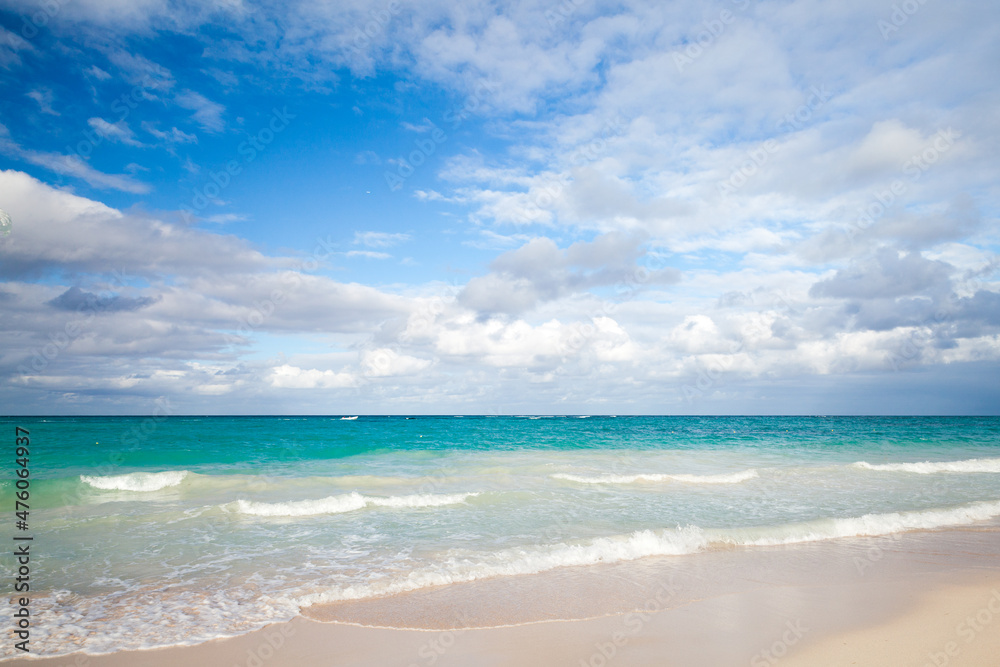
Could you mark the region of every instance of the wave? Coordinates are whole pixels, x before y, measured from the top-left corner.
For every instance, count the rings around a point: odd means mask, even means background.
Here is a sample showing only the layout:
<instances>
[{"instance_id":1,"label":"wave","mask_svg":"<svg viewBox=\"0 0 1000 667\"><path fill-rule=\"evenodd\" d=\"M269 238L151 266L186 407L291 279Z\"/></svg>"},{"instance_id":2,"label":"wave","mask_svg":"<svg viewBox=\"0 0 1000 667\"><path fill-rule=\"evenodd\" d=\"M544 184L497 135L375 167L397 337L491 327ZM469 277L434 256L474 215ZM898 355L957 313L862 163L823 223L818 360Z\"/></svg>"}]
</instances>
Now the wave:
<instances>
[{"instance_id":1,"label":"wave","mask_svg":"<svg viewBox=\"0 0 1000 667\"><path fill-rule=\"evenodd\" d=\"M944 527L968 525L1000 516L1000 501L980 501L955 507L926 510L868 514L858 517L824 519L776 527L748 529L731 529L725 532L732 534L732 538L724 541L733 544L748 546L766 546L849 537L871 537L915 530L931 530Z\"/></svg>"},{"instance_id":2,"label":"wave","mask_svg":"<svg viewBox=\"0 0 1000 667\"><path fill-rule=\"evenodd\" d=\"M188 476L189 471L184 470L180 471L168 471L155 473L137 472L120 475L104 476L94 476L80 475L80 481L96 489L105 490L143 492L151 492L178 485Z\"/></svg>"},{"instance_id":3,"label":"wave","mask_svg":"<svg viewBox=\"0 0 1000 667\"><path fill-rule=\"evenodd\" d=\"M676 474L665 474L651 473L628 475L620 475L612 474L593 477L583 476L566 473L558 473L551 475L552 478L588 484L628 484L638 482L652 482L675 481L694 484L734 484L757 478L759 473L754 469L734 473L710 475Z\"/></svg>"},{"instance_id":4,"label":"wave","mask_svg":"<svg viewBox=\"0 0 1000 667\"><path fill-rule=\"evenodd\" d=\"M257 502L240 499L228 506L235 505L238 512L255 516L298 517L349 512L371 506L397 508L411 508L434 507L464 503L468 498L480 495L476 493L442 494L418 494L403 496L380 497L363 495L356 492L314 500L308 500L271 503Z\"/></svg>"},{"instance_id":5,"label":"wave","mask_svg":"<svg viewBox=\"0 0 1000 667\"><path fill-rule=\"evenodd\" d=\"M850 537L887 535L906 531L964 525L1000 516L1000 501L985 501L951 508L864 515L859 517L824 519L787 525L739 529L706 529L690 526L658 531L644 530L626 535L598 538L582 544L562 544L514 549L475 556L449 557L435 565L410 572L405 577L331 589L302 596L295 601L300 607L342 601L398 594L425 588L503 576L534 574L559 568L636 560L644 557L693 554L715 546L737 545L747 547L781 545Z\"/></svg>"},{"instance_id":6,"label":"wave","mask_svg":"<svg viewBox=\"0 0 1000 667\"><path fill-rule=\"evenodd\" d=\"M681 529L670 535L658 535L648 530L625 536L599 538L587 544L509 550L486 555L476 563L467 557L449 558L434 567L413 571L404 578L343 587L302 596L296 602L302 607L318 604L390 595L432 587L495 577L534 574L558 568L637 559L647 556L667 554L679 555L696 551L706 543L698 529Z\"/></svg>"},{"instance_id":7,"label":"wave","mask_svg":"<svg viewBox=\"0 0 1000 667\"><path fill-rule=\"evenodd\" d=\"M929 461L908 463L880 464L870 464L864 461L860 461L851 465L854 467L869 470L883 471L906 472L920 474L930 474L942 472L975 473L1000 473L1000 459L994 458L992 459L975 459L947 462L933 462Z\"/></svg>"}]
</instances>

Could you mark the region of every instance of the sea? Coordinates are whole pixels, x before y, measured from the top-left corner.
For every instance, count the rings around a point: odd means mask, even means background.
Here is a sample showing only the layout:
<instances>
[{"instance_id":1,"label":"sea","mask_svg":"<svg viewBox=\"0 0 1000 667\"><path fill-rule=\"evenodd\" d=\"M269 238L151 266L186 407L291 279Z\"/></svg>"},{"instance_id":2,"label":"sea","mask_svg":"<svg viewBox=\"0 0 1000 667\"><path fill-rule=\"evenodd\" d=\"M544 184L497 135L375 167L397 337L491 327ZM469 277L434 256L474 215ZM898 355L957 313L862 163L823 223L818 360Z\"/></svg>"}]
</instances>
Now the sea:
<instances>
[{"instance_id":1,"label":"sea","mask_svg":"<svg viewBox=\"0 0 1000 667\"><path fill-rule=\"evenodd\" d=\"M31 651L33 655L95 654L202 642L247 633L273 622L290 620L310 606L383 597L482 580L510 578L589 565L823 541L970 526L1000 518L1000 417L702 417L601 415L417 416L1 417L9 454L0 494L8 514L7 538L30 537ZM28 432L29 508L23 529L15 524L16 427ZM9 640L0 647L4 660L18 654ZM10 600L17 600L12 575L4 583ZM9 572L17 571L10 548L5 557Z\"/></svg>"}]
</instances>

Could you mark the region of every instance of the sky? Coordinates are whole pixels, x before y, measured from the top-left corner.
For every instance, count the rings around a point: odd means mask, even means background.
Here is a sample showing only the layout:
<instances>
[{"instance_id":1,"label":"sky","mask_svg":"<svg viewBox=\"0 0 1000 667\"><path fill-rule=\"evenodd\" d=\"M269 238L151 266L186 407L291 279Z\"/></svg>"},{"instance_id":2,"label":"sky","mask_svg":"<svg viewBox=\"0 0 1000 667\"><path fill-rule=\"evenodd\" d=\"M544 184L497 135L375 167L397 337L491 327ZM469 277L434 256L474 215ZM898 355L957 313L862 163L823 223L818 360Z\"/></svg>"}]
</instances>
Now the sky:
<instances>
[{"instance_id":1,"label":"sky","mask_svg":"<svg viewBox=\"0 0 1000 667\"><path fill-rule=\"evenodd\" d=\"M0 0L0 400L3 414L931 414L1000 414L1000 112L1000 5L962 0L553 1L179 2L168 0Z\"/></svg>"}]
</instances>

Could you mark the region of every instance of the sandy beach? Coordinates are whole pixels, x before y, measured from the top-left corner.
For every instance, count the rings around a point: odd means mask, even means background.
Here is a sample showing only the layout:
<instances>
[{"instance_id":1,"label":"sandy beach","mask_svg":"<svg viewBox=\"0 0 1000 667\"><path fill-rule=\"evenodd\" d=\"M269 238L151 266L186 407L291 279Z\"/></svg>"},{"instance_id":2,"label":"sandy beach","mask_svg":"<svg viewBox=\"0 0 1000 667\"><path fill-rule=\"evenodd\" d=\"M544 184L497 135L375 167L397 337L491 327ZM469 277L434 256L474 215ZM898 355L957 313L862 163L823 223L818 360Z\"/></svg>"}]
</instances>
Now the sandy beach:
<instances>
[{"instance_id":1,"label":"sandy beach","mask_svg":"<svg viewBox=\"0 0 1000 667\"><path fill-rule=\"evenodd\" d=\"M103 667L191 665L241 665L247 667L309 665L412 666L435 665L563 665L600 667L604 665L929 665L994 665L1000 650L1000 533L994 525L969 529L911 533L875 539L845 539L749 551L741 549L565 570L550 574L477 582L368 601L306 608L302 617L242 636L197 645L95 656L78 654L48 659L18 659L5 664Z\"/></svg>"},{"instance_id":2,"label":"sandy beach","mask_svg":"<svg viewBox=\"0 0 1000 667\"><path fill-rule=\"evenodd\" d=\"M1000 58L1000 2L897 0L864 3L805 0L452 1L354 0L0 0L0 310L0 418L7 602L0 667L571 667L1000 666Z\"/></svg>"}]
</instances>

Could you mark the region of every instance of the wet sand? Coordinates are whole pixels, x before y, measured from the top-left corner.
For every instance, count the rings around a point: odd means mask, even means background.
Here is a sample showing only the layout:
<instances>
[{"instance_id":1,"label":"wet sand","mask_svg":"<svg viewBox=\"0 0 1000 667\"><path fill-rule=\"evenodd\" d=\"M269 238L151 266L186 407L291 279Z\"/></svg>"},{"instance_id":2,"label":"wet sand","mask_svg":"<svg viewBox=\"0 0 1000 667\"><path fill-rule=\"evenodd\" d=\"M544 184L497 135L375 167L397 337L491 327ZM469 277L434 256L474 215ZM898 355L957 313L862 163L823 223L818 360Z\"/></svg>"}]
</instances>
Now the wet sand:
<instances>
[{"instance_id":1,"label":"wet sand","mask_svg":"<svg viewBox=\"0 0 1000 667\"><path fill-rule=\"evenodd\" d=\"M539 575L492 579L385 598L307 608L302 617L243 636L190 646L93 656L77 654L49 659L19 659L2 664L110 667L196 665L263 667L318 665L402 666L541 665L752 665L995 665L1000 651L1000 529L996 525L872 538L842 539L780 547L736 548L678 557L648 558L633 562L564 569Z\"/></svg>"}]
</instances>

